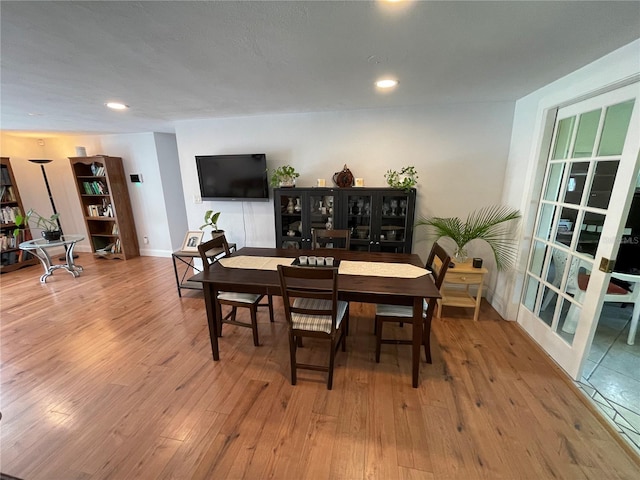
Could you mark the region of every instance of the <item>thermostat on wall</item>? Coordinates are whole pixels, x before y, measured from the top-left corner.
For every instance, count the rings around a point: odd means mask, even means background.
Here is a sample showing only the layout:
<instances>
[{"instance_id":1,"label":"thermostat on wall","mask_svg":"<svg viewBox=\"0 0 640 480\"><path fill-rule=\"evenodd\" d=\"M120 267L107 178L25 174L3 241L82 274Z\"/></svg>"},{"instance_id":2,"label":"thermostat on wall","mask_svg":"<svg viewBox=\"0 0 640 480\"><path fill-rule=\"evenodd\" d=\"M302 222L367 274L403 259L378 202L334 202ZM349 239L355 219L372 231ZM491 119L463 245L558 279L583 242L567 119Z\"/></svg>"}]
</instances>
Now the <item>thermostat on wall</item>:
<instances>
[{"instance_id":1,"label":"thermostat on wall","mask_svg":"<svg viewBox=\"0 0 640 480\"><path fill-rule=\"evenodd\" d=\"M142 175L140 174L130 174L130 178L132 183L142 183Z\"/></svg>"}]
</instances>

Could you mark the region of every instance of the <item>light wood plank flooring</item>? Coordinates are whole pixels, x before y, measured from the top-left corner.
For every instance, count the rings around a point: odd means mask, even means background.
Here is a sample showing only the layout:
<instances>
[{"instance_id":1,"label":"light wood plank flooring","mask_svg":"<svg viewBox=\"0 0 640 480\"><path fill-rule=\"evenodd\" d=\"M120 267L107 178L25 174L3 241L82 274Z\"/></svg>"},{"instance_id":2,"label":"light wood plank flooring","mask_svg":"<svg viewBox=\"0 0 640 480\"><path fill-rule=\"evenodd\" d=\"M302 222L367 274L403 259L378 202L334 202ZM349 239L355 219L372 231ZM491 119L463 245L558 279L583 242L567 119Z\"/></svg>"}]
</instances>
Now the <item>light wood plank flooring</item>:
<instances>
[{"instance_id":1,"label":"light wood plank flooring","mask_svg":"<svg viewBox=\"0 0 640 480\"><path fill-rule=\"evenodd\" d=\"M188 291L178 298L170 259L145 257L125 261L97 259L82 253L78 261L86 270L78 279L58 270L45 286L38 283L39 265L1 276L1 472L27 479L431 479L638 479L639 464L610 434L552 364L515 324L504 321L485 303L479 322L473 323L471 310L444 308L445 317L434 322L432 341L434 364L421 363L421 388L411 389L409 347L384 345L380 365L374 362L373 310L371 305L352 304L348 353L338 352L333 391L326 390L324 373L300 371L298 385L290 386L287 339L280 299L276 299L276 322L270 325L265 311L259 315L261 347L253 347L250 330L225 324L220 363L212 360L201 291ZM323 345L308 340L301 354L320 362L326 354ZM409 325L393 333L409 337Z\"/></svg>"}]
</instances>

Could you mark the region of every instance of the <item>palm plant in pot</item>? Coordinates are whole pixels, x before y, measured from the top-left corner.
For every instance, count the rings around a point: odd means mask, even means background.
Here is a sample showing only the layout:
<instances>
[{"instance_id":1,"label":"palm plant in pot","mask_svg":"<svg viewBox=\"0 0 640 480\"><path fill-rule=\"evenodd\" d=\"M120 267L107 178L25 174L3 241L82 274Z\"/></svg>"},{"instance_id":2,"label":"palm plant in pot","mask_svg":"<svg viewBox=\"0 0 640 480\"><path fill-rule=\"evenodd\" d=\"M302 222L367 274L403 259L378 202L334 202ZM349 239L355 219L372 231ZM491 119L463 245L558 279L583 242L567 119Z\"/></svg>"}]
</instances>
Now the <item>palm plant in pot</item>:
<instances>
[{"instance_id":1,"label":"palm plant in pot","mask_svg":"<svg viewBox=\"0 0 640 480\"><path fill-rule=\"evenodd\" d=\"M504 206L489 206L471 212L464 221L458 217L443 218L439 217L433 217L422 219L417 222L417 226L423 225L431 228L437 240L443 237L449 237L456 243L454 258L457 262L463 262L467 260L467 244L473 240L478 239L484 240L493 251L497 269L502 270L509 268L515 261L518 252L513 222L521 218L520 211Z\"/></svg>"},{"instance_id":2,"label":"palm plant in pot","mask_svg":"<svg viewBox=\"0 0 640 480\"><path fill-rule=\"evenodd\" d=\"M14 231L14 237L17 237L22 229L28 228L29 222L36 221L35 228L42 229L42 236L48 241L52 241L59 240L62 234L59 219L59 213L54 214L49 217L44 217L38 213L33 209L29 209L25 215L16 214L15 221L16 227Z\"/></svg>"},{"instance_id":3,"label":"palm plant in pot","mask_svg":"<svg viewBox=\"0 0 640 480\"><path fill-rule=\"evenodd\" d=\"M213 210L208 210L205 212L204 221L205 223L199 227L202 231L206 227L212 227L212 238L215 238L224 234L224 230L219 230L217 224L221 212L213 212Z\"/></svg>"}]
</instances>

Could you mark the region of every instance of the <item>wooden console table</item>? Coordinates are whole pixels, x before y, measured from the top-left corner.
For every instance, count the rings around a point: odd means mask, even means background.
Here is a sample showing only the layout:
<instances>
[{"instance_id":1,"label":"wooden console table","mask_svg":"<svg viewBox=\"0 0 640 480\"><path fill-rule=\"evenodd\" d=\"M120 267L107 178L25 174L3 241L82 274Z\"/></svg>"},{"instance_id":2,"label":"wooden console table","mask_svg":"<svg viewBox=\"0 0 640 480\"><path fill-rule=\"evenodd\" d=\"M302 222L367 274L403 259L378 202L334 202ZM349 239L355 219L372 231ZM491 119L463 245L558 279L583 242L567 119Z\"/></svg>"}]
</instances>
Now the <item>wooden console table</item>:
<instances>
[{"instance_id":1,"label":"wooden console table","mask_svg":"<svg viewBox=\"0 0 640 480\"><path fill-rule=\"evenodd\" d=\"M202 270L194 266L193 262L195 258L200 258L199 252L183 251L179 250L172 253L172 257L177 289L180 298L181 296L181 289L193 289L202 290L202 282L193 282L186 278L190 277L194 275L193 269L200 273ZM208 251L210 258L216 259L225 252L220 248ZM236 243L229 243L229 247L232 252L236 250ZM179 274L178 263L179 262L185 266L182 272Z\"/></svg>"},{"instance_id":2,"label":"wooden console table","mask_svg":"<svg viewBox=\"0 0 640 480\"><path fill-rule=\"evenodd\" d=\"M445 276L444 283L441 289L442 298L438 302L436 317L441 318L442 306L450 306L474 308L474 321L478 321L484 276L489 272L485 267L477 268L473 268L471 260L463 263L456 263L452 261L455 266L449 268ZM475 297L470 293L470 286L477 286L477 291Z\"/></svg>"}]
</instances>

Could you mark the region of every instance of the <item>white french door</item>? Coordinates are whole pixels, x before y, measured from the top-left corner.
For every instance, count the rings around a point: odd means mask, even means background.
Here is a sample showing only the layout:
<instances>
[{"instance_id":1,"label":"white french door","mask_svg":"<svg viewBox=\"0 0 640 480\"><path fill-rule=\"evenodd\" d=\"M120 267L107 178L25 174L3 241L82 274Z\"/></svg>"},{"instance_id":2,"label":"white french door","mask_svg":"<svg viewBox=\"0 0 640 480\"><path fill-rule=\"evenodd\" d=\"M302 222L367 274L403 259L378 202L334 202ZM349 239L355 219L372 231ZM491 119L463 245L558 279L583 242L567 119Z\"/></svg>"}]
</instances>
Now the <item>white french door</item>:
<instances>
[{"instance_id":1,"label":"white french door","mask_svg":"<svg viewBox=\"0 0 640 480\"><path fill-rule=\"evenodd\" d=\"M595 330L610 277L607 260L615 259L638 175L640 142L639 83L630 85L559 109L557 113L524 281L524 291L518 314L518 321L525 329L574 379L578 379Z\"/></svg>"}]
</instances>

